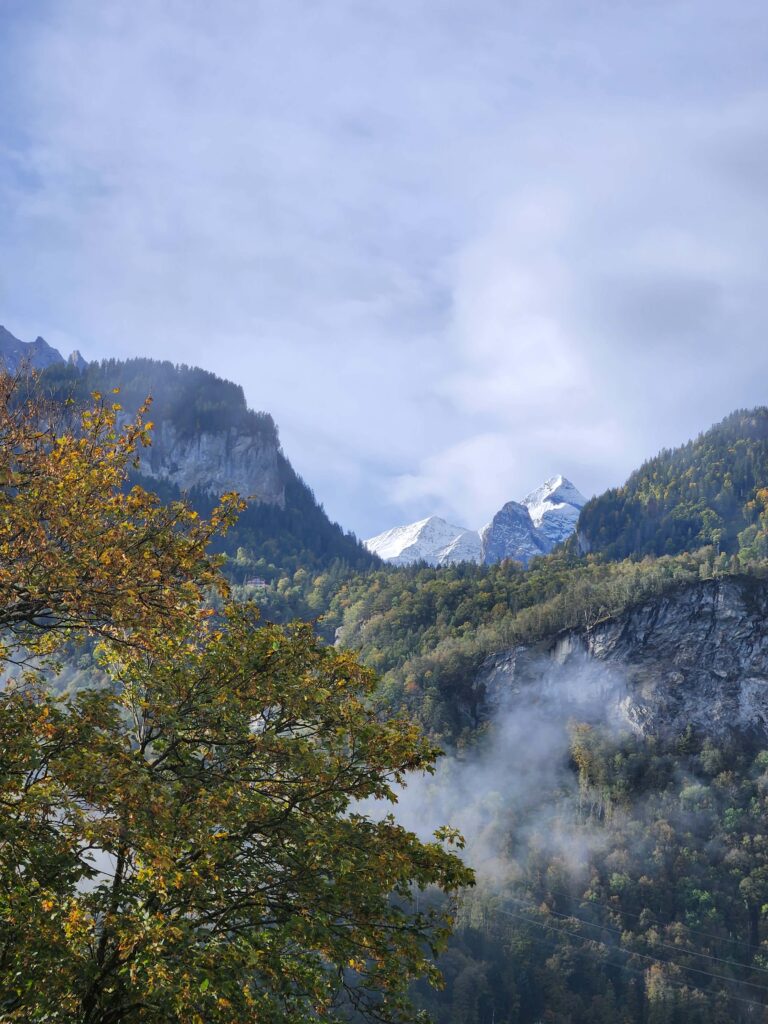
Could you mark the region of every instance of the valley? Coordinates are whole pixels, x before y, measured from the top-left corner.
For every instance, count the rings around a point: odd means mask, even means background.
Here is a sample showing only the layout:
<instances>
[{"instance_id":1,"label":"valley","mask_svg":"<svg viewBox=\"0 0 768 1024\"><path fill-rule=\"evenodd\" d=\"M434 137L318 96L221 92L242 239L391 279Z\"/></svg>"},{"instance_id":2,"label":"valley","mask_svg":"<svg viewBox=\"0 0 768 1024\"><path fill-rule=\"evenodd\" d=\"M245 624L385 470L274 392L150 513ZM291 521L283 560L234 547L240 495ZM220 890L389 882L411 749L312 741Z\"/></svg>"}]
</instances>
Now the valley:
<instances>
[{"instance_id":1,"label":"valley","mask_svg":"<svg viewBox=\"0 0 768 1024\"><path fill-rule=\"evenodd\" d=\"M615 1024L705 1024L762 1020L768 999L768 413L764 408L735 413L688 444L650 459L623 485L587 501L564 476L554 477L519 502L508 501L481 531L455 527L435 516L361 542L330 520L310 489L291 468L270 414L248 410L241 387L203 371L144 359L86 364L54 356L37 341L30 350L3 335L8 363L22 352L41 370L41 382L52 401L85 401L90 393L118 388L128 416L152 393L152 442L131 477L170 502L184 496L200 516L208 516L222 491L239 490L249 501L227 536L213 541L235 598L259 604L264 623L312 622L314 633L343 656L350 651L379 677L369 701L381 721L405 717L445 751L434 777L413 775L399 794L398 821L425 841L443 823L458 827L467 839L463 858L477 871L477 886L464 892L455 911L456 931L439 963L447 984L441 992L417 982L413 996L441 1024ZM60 674L61 690L77 695L90 679L74 662Z\"/></svg>"}]
</instances>

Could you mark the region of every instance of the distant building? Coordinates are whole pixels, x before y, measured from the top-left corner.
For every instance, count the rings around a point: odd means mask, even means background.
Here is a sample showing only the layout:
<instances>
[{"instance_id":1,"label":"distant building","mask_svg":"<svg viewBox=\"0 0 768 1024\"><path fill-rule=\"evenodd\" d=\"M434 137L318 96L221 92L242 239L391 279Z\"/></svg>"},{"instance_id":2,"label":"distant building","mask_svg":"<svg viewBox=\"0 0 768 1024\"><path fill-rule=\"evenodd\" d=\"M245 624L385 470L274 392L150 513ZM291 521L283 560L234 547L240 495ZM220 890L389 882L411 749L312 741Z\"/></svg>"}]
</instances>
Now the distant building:
<instances>
[{"instance_id":1,"label":"distant building","mask_svg":"<svg viewBox=\"0 0 768 1024\"><path fill-rule=\"evenodd\" d=\"M244 584L246 586L261 589L267 589L269 584L266 580L260 577L250 577L245 579Z\"/></svg>"}]
</instances>

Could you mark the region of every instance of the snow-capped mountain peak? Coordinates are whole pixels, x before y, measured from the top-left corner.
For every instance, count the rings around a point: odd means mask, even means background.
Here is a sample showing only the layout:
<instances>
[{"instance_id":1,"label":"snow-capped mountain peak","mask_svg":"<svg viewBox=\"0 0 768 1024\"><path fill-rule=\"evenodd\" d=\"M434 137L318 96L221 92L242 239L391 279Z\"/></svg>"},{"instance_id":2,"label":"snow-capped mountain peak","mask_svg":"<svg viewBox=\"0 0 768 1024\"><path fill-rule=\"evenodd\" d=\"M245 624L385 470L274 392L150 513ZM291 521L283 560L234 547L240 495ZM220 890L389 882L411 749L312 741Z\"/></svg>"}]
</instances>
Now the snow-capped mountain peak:
<instances>
[{"instance_id":1,"label":"snow-capped mountain peak","mask_svg":"<svg viewBox=\"0 0 768 1024\"><path fill-rule=\"evenodd\" d=\"M468 561L488 563L510 558L527 564L531 558L547 553L568 538L573 532L586 499L566 477L558 475L549 479L519 502L508 501L481 531L470 530L450 524L438 516L431 516L417 522L386 531L364 542L367 548L389 563L404 565L420 561L433 565L440 565Z\"/></svg>"},{"instance_id":2,"label":"snow-capped mountain peak","mask_svg":"<svg viewBox=\"0 0 768 1024\"><path fill-rule=\"evenodd\" d=\"M365 541L366 547L383 559L393 564L403 565L421 561L436 565L468 560L480 561L480 538L477 532L450 524L438 516L431 516L414 523L393 528Z\"/></svg>"},{"instance_id":3,"label":"snow-capped mountain peak","mask_svg":"<svg viewBox=\"0 0 768 1024\"><path fill-rule=\"evenodd\" d=\"M581 509L586 503L586 499L570 481L561 475L551 478L524 498L522 503L527 507L536 530L546 550L550 550L570 536L575 529Z\"/></svg>"},{"instance_id":4,"label":"snow-capped mountain peak","mask_svg":"<svg viewBox=\"0 0 768 1024\"><path fill-rule=\"evenodd\" d=\"M564 505L568 505L580 510L586 503L586 499L568 479L560 474L548 480L538 488L527 495L520 503L527 507L535 526L540 526L546 513Z\"/></svg>"}]
</instances>

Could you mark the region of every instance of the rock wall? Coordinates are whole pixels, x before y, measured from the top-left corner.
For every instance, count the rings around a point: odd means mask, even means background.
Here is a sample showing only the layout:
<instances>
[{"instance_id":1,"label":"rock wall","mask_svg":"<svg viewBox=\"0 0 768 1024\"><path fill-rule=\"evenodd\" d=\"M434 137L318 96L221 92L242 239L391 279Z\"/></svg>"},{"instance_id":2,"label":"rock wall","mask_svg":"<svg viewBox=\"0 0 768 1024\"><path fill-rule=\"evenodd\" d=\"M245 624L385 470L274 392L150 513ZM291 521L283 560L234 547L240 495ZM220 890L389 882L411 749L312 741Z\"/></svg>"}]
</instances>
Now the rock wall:
<instances>
[{"instance_id":1,"label":"rock wall","mask_svg":"<svg viewBox=\"0 0 768 1024\"><path fill-rule=\"evenodd\" d=\"M758 730L768 736L768 583L740 575L685 585L586 630L570 631L539 645L501 652L485 662L477 682L483 688L488 714L503 705L513 712L516 702L549 701L558 694L564 707L583 719L612 719L646 735L669 735L681 732L688 726L716 736L733 728Z\"/></svg>"},{"instance_id":2,"label":"rock wall","mask_svg":"<svg viewBox=\"0 0 768 1024\"><path fill-rule=\"evenodd\" d=\"M214 495L234 490L244 497L285 508L285 481L279 446L268 433L248 434L231 429L219 432L203 432L189 436L182 436L171 422L160 420L152 430L152 446L141 455L141 473L151 478L168 480L186 492L196 487Z\"/></svg>"}]
</instances>

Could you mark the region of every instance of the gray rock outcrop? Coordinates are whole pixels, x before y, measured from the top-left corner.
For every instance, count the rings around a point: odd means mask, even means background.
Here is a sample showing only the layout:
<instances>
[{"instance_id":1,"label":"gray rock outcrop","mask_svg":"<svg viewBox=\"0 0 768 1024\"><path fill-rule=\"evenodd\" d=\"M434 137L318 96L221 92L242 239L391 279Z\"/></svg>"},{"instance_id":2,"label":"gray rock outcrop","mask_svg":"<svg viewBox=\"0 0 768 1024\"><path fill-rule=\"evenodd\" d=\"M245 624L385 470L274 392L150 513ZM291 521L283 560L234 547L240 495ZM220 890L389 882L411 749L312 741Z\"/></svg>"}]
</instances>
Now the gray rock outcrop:
<instances>
[{"instance_id":1,"label":"gray rock outcrop","mask_svg":"<svg viewBox=\"0 0 768 1024\"><path fill-rule=\"evenodd\" d=\"M492 564L506 558L514 558L526 564L534 557L544 554L549 549L538 535L527 507L515 501L509 501L496 513L490 523L481 531L482 559L485 564Z\"/></svg>"},{"instance_id":2,"label":"gray rock outcrop","mask_svg":"<svg viewBox=\"0 0 768 1024\"><path fill-rule=\"evenodd\" d=\"M282 467L279 445L275 436L269 433L249 433L231 429L224 431L196 433L190 436L183 436L170 421L161 419L152 431L152 445L141 456L141 473L151 478L167 480L184 492L197 488L213 495L235 490L242 497L285 508L285 474Z\"/></svg>"},{"instance_id":3,"label":"gray rock outcrop","mask_svg":"<svg viewBox=\"0 0 768 1024\"><path fill-rule=\"evenodd\" d=\"M681 733L688 725L700 732L719 736L735 728L768 733L768 582L739 575L685 585L643 603L588 630L572 630L538 646L513 648L487 659L476 682L484 692L488 712L502 705L513 713L518 702L558 700L582 719L606 719L621 723L642 734L660 736Z\"/></svg>"}]
</instances>

